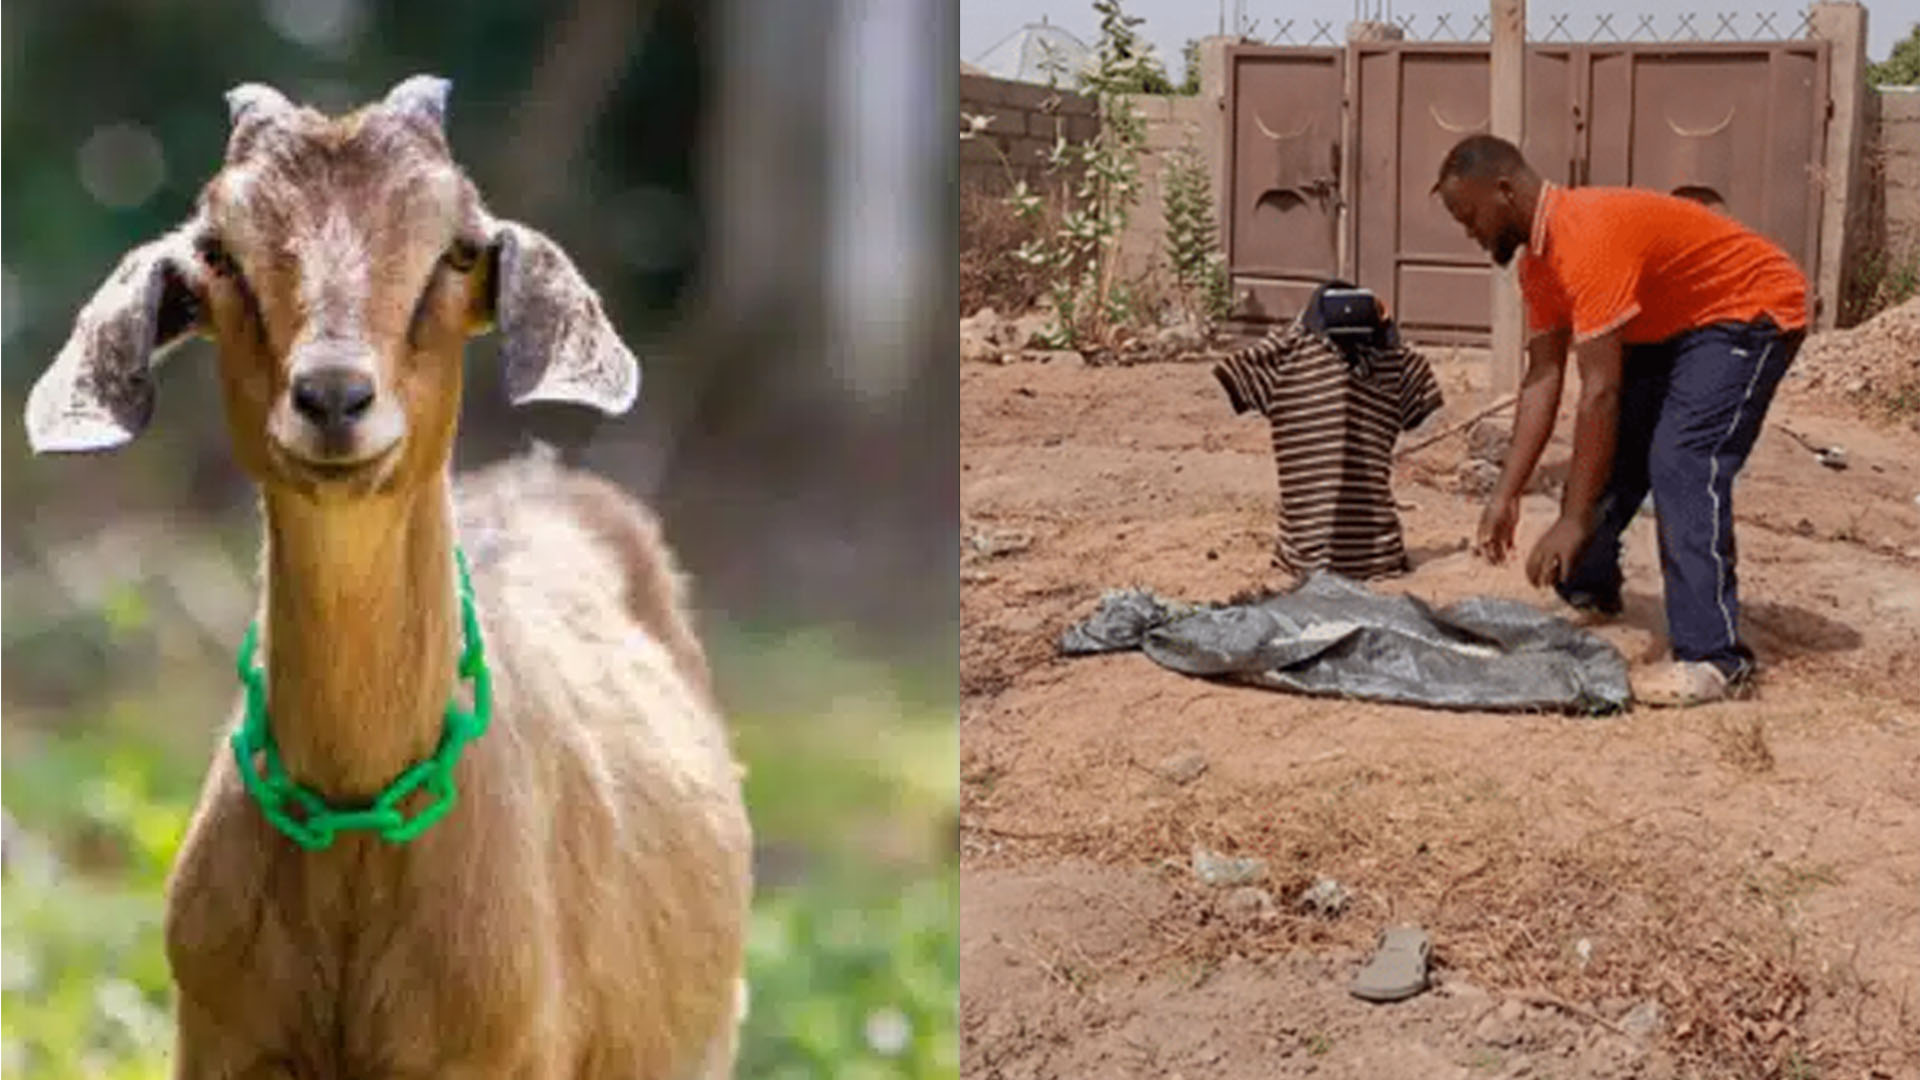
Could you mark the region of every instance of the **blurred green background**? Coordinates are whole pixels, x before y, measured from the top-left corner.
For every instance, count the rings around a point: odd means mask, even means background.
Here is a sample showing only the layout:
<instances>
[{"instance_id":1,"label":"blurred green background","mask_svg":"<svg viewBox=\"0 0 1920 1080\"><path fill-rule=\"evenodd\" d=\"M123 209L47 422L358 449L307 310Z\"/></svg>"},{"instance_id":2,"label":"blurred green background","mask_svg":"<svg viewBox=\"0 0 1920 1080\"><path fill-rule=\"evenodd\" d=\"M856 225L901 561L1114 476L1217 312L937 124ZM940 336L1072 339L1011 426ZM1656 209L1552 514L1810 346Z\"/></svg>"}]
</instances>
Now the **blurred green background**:
<instances>
[{"instance_id":1,"label":"blurred green background","mask_svg":"<svg viewBox=\"0 0 1920 1080\"><path fill-rule=\"evenodd\" d=\"M741 1076L956 1076L957 385L952 127L956 17L952 0L476 1L437 4L336 0L11 0L0 17L0 440L3 594L4 1001L0 1065L7 1077L163 1077L170 1046L168 981L159 938L162 882L234 689L230 660L253 604L258 533L251 489L228 458L207 345L194 343L168 360L154 424L135 445L102 458L31 458L18 415L27 390L122 252L178 222L218 163L227 130L222 93L240 81L263 80L312 105L345 111L419 71L451 78L451 143L495 211L545 230L570 251L644 361L642 404L631 416L600 421L560 407L506 408L490 339L474 343L458 466L481 464L542 438L651 501L696 581L696 603L747 774L760 884L749 955L753 997Z\"/></svg>"}]
</instances>

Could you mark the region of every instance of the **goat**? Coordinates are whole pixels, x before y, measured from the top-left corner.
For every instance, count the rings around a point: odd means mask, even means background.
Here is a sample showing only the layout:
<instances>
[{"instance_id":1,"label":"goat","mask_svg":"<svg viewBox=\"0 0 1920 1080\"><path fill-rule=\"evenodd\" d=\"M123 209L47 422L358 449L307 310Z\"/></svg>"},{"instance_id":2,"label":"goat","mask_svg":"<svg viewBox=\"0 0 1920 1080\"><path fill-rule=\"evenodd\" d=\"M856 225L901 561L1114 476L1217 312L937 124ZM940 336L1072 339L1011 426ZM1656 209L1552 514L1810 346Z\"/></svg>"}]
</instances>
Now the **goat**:
<instances>
[{"instance_id":1,"label":"goat","mask_svg":"<svg viewBox=\"0 0 1920 1080\"><path fill-rule=\"evenodd\" d=\"M254 82L230 90L226 159L179 228L130 252L77 316L71 337L29 393L26 428L35 453L108 451L135 438L154 411L153 368L169 346L196 334L215 341L229 442L259 492L263 524L260 654L225 747L214 759L168 882L165 939L177 1000L174 1075L183 1080L360 1077L650 1078L731 1076L744 1001L744 928L751 896L750 833L737 766L686 611L685 580L650 513L606 482L539 457L494 466L454 485L450 465L468 336L498 328L510 399L573 402L618 415L636 400L640 369L567 254L539 231L492 216L450 154L444 123L448 81L422 74L348 116L329 118ZM453 741L452 808L430 781L381 815L349 817ZM272 804L264 795L276 769L318 801ZM487 720L491 729L462 746L450 736L456 718ZM267 743L241 738L256 711Z\"/></svg>"}]
</instances>

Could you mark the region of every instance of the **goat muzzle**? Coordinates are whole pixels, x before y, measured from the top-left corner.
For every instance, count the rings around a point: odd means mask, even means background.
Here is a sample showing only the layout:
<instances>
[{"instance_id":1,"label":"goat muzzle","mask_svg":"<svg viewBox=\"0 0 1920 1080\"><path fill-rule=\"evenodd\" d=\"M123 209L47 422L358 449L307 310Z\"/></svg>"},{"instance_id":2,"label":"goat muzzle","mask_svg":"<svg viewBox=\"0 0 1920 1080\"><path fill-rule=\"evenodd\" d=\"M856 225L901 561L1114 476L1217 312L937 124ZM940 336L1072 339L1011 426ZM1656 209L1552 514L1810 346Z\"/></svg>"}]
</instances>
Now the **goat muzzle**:
<instances>
[{"instance_id":1,"label":"goat muzzle","mask_svg":"<svg viewBox=\"0 0 1920 1080\"><path fill-rule=\"evenodd\" d=\"M406 431L404 412L390 395L383 393L373 364L331 358L312 358L293 364L286 393L270 424L272 440L289 463L312 480L345 479L366 467L375 465L399 444Z\"/></svg>"}]
</instances>

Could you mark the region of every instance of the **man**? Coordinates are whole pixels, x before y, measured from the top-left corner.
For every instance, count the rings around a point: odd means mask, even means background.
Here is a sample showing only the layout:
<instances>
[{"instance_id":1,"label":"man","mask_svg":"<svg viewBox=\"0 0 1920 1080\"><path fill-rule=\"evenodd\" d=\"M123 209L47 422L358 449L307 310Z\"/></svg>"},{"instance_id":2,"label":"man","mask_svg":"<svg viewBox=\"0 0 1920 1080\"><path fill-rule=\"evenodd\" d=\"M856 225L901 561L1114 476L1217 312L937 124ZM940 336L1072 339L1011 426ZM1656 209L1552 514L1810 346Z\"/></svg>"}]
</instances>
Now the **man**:
<instances>
[{"instance_id":1,"label":"man","mask_svg":"<svg viewBox=\"0 0 1920 1080\"><path fill-rule=\"evenodd\" d=\"M1468 234L1504 267L1525 247L1518 271L1529 324L1528 362L1518 401L1512 441L1499 481L1479 524L1476 548L1493 563L1504 562L1515 532L1519 498L1553 429L1570 344L1581 376L1573 448L1558 519L1532 549L1525 568L1533 585L1552 584L1565 602L1592 616L1611 617L1621 610L1620 537L1650 489L1655 501L1673 663L1635 684L1636 697L1649 704L1688 705L1730 697L1748 686L1754 658L1738 637L1732 485L1760 430L1774 391L1803 339L1807 319L1806 278L1782 249L1729 217L1692 201L1646 190L1615 188L1564 189L1541 179L1511 142L1480 134L1464 139L1447 154L1434 189Z\"/></svg>"}]
</instances>

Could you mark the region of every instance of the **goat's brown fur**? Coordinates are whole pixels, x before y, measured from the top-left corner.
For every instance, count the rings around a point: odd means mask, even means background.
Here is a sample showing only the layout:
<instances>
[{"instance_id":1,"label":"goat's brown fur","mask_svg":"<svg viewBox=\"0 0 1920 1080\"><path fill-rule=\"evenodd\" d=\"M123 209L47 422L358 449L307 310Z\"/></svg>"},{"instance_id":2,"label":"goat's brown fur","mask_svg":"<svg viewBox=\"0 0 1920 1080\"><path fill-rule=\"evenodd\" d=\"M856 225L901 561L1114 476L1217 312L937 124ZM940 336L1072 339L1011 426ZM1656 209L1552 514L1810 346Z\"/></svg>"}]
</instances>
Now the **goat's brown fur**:
<instances>
[{"instance_id":1,"label":"goat's brown fur","mask_svg":"<svg viewBox=\"0 0 1920 1080\"><path fill-rule=\"evenodd\" d=\"M29 400L29 433L46 449L104 449L138 431L145 351L173 302L218 343L227 421L238 460L260 484L265 525L263 624L270 724L291 775L339 804L365 800L437 745L461 643L453 554L456 538L468 553L495 693L493 728L460 759L456 810L404 847L352 832L321 852L304 852L263 819L222 742L170 881L166 944L180 996L177 1077L698 1077L731 1075L739 1008L744 926L750 896L750 834L728 736L716 713L704 654L685 614L684 584L652 515L609 484L534 456L452 483L448 474L467 334L498 319L541 392L621 409L627 355L559 249L526 227L492 221L447 155L435 115L378 106L338 121L293 108L237 109L227 166L208 186L197 220L132 256L79 319L74 338ZM395 437L385 447L318 457L285 404L294 370L313 349L371 367ZM551 280L527 281L499 257L468 267L442 254L460 245L524 245ZM526 315L518 327L501 308L509 295Z\"/></svg>"}]
</instances>

